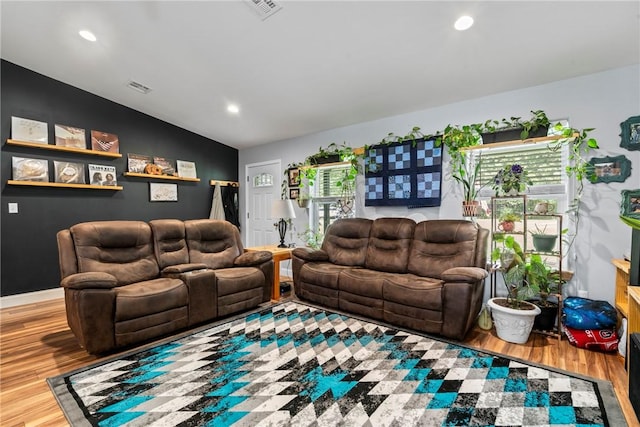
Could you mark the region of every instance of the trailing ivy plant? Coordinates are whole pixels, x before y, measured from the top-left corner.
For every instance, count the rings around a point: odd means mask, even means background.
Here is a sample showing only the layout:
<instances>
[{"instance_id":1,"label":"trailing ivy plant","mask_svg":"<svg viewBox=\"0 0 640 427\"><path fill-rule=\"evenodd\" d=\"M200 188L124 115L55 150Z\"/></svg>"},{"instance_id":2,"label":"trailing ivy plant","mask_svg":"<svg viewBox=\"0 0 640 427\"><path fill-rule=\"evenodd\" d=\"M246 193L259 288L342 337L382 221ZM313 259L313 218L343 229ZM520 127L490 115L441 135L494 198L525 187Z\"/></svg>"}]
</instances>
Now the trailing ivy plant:
<instances>
[{"instance_id":1,"label":"trailing ivy plant","mask_svg":"<svg viewBox=\"0 0 640 427\"><path fill-rule=\"evenodd\" d=\"M543 110L531 110L532 116L530 119L524 120L520 117L511 117L510 119L492 120L490 119L484 122L480 127L480 132L483 133L497 132L503 130L521 128L520 138L524 140L528 138L530 133L534 132L542 128L548 127L552 124Z\"/></svg>"}]
</instances>

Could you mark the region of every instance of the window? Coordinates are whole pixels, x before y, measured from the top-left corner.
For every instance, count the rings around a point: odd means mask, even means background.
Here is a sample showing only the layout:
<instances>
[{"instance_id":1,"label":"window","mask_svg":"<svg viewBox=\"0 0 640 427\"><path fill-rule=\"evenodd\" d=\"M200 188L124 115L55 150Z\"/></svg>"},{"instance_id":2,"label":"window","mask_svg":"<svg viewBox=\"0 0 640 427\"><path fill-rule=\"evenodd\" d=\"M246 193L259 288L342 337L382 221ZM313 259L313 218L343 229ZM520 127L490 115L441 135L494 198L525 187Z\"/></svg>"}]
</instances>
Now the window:
<instances>
[{"instance_id":1,"label":"window","mask_svg":"<svg viewBox=\"0 0 640 427\"><path fill-rule=\"evenodd\" d=\"M491 186L492 181L497 172L506 165L519 164L527 170L533 184L527 187L527 212L533 212L534 207L540 202L549 202L550 212L564 214L569 208L569 203L572 198L568 178L565 172L568 153L566 147L559 150L550 150L545 142L533 145L523 145L508 147L487 148L471 151L470 161L474 162L481 160L480 170L481 176L479 181L482 186L479 199L485 211L490 205L490 198L495 194ZM484 213L479 216L477 222L484 228L491 229L491 221L489 216ZM568 219L565 213L563 223L563 228L569 228L568 237L574 233L571 229L573 225ZM567 255L570 248L565 244L563 250ZM530 229L535 224L529 224ZM572 258L565 257L565 261Z\"/></svg>"},{"instance_id":2,"label":"window","mask_svg":"<svg viewBox=\"0 0 640 427\"><path fill-rule=\"evenodd\" d=\"M334 164L326 167L318 166L312 190L313 195L310 219L310 229L315 230L319 230L323 233L330 224L339 218L355 216L354 203L355 189L338 185L352 166L348 163L338 165Z\"/></svg>"}]
</instances>

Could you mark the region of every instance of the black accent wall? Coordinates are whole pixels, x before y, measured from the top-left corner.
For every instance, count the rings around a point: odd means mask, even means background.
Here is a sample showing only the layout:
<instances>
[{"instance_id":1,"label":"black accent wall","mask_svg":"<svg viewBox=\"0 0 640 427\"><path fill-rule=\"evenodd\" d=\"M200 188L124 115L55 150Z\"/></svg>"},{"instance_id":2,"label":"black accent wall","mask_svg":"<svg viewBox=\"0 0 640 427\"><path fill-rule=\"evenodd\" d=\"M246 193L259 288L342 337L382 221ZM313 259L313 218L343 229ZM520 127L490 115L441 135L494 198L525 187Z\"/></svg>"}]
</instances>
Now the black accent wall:
<instances>
[{"instance_id":1,"label":"black accent wall","mask_svg":"<svg viewBox=\"0 0 640 427\"><path fill-rule=\"evenodd\" d=\"M210 179L238 181L238 151L233 148L21 67L2 59L0 73L1 106L0 110L2 150L1 167L1 295L4 296L58 287L60 279L56 238L58 231L80 222L100 220L149 220L159 218L194 219L209 217L213 190L209 183ZM116 166L118 184L125 188L121 191L15 186L7 185L7 180L12 179L12 156L48 159L51 182L53 175L53 160L59 160ZM88 139L91 129L119 135L121 159L114 159L7 145L6 140L11 138L11 116L48 122L49 143L54 145L54 124L84 128ZM149 202L149 179L122 176L127 169L127 153L144 154L195 162L200 183L178 181L178 202ZM19 214L8 214L9 202L18 203ZM174 181L158 180L153 182L173 183Z\"/></svg>"}]
</instances>

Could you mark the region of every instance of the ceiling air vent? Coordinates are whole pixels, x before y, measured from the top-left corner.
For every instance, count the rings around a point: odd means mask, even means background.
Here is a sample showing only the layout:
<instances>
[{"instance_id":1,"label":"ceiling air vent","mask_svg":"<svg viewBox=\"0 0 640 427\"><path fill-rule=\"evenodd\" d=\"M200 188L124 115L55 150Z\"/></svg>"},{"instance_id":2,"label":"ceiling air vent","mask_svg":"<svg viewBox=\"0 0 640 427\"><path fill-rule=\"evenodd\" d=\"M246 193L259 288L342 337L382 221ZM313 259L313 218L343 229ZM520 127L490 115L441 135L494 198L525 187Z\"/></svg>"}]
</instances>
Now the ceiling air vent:
<instances>
[{"instance_id":1,"label":"ceiling air vent","mask_svg":"<svg viewBox=\"0 0 640 427\"><path fill-rule=\"evenodd\" d=\"M127 85L128 87L144 94L145 94L149 93L152 89L138 82L131 80L130 80Z\"/></svg>"},{"instance_id":2,"label":"ceiling air vent","mask_svg":"<svg viewBox=\"0 0 640 427\"><path fill-rule=\"evenodd\" d=\"M245 0L258 15L264 20L274 14L282 8L282 5L273 0Z\"/></svg>"}]
</instances>

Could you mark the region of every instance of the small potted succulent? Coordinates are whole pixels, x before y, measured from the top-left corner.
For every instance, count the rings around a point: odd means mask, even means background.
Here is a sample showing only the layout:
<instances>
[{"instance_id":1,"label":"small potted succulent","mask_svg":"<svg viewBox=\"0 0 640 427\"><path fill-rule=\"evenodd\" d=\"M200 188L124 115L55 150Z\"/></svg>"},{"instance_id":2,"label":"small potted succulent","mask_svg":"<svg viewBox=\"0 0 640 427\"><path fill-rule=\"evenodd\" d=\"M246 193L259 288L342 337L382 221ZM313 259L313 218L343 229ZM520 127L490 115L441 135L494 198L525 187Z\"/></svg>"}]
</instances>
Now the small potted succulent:
<instances>
[{"instance_id":1,"label":"small potted succulent","mask_svg":"<svg viewBox=\"0 0 640 427\"><path fill-rule=\"evenodd\" d=\"M556 245L557 238L557 234L547 234L546 231L547 226L545 224L542 228L537 224L535 224L535 229L529 231L532 237L533 245L536 251L541 252L552 252Z\"/></svg>"}]
</instances>

